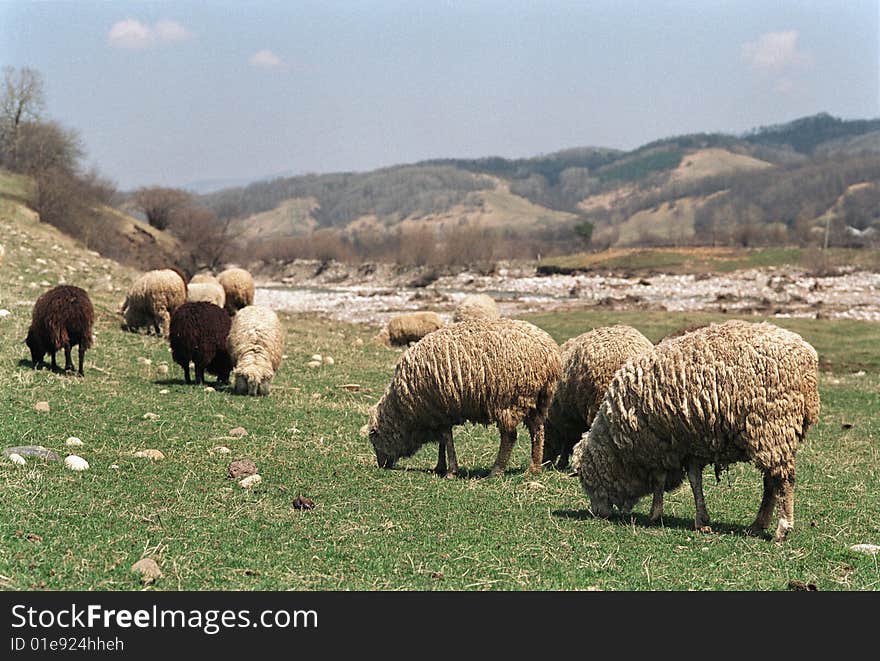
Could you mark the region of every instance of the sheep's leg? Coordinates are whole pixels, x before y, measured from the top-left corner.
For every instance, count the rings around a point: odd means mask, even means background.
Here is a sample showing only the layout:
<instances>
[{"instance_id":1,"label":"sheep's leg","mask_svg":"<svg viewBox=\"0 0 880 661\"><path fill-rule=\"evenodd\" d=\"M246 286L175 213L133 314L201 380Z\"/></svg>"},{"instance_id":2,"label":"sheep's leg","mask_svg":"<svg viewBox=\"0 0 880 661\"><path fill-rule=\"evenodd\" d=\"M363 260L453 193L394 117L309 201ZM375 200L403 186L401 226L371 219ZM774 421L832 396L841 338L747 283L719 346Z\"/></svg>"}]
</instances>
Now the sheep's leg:
<instances>
[{"instance_id":1,"label":"sheep's leg","mask_svg":"<svg viewBox=\"0 0 880 661\"><path fill-rule=\"evenodd\" d=\"M195 365L195 381L197 385L204 384L204 365L199 361L194 361Z\"/></svg>"},{"instance_id":2,"label":"sheep's leg","mask_svg":"<svg viewBox=\"0 0 880 661\"><path fill-rule=\"evenodd\" d=\"M544 427L543 420L537 417L527 419L526 422L531 438L531 460L529 472L533 473L537 473L541 472L541 468L543 456L544 436Z\"/></svg>"},{"instance_id":3,"label":"sheep's leg","mask_svg":"<svg viewBox=\"0 0 880 661\"><path fill-rule=\"evenodd\" d=\"M665 473L656 473L654 477L653 499L649 517L650 522L655 523L661 519L663 514L663 506L664 490L666 477Z\"/></svg>"},{"instance_id":4,"label":"sheep's leg","mask_svg":"<svg viewBox=\"0 0 880 661\"><path fill-rule=\"evenodd\" d=\"M695 459L689 461L687 471L695 502L695 530L702 531L708 527L709 523L709 517L705 502L702 485L702 475L704 466Z\"/></svg>"},{"instance_id":5,"label":"sheep's leg","mask_svg":"<svg viewBox=\"0 0 880 661\"><path fill-rule=\"evenodd\" d=\"M191 384L192 382L190 374L190 369L189 362L187 362L183 367L184 371L185 379L186 384Z\"/></svg>"},{"instance_id":6,"label":"sheep's leg","mask_svg":"<svg viewBox=\"0 0 880 661\"><path fill-rule=\"evenodd\" d=\"M445 446L448 459L448 470L444 476L448 478L453 478L458 475L459 471L453 437L451 428L445 432Z\"/></svg>"},{"instance_id":7,"label":"sheep's leg","mask_svg":"<svg viewBox=\"0 0 880 661\"><path fill-rule=\"evenodd\" d=\"M771 476L769 471L765 471L763 477L763 491L761 503L756 518L749 528L749 533L755 535L759 535L769 527L772 518L773 510L777 497L777 493L779 486L779 481Z\"/></svg>"},{"instance_id":8,"label":"sheep's leg","mask_svg":"<svg viewBox=\"0 0 880 661\"><path fill-rule=\"evenodd\" d=\"M777 505L779 517L778 525L774 537L774 542L782 542L793 527L794 523L794 493L795 477L793 473L789 476L781 480L781 486L777 500Z\"/></svg>"},{"instance_id":9,"label":"sheep's leg","mask_svg":"<svg viewBox=\"0 0 880 661\"><path fill-rule=\"evenodd\" d=\"M499 425L499 430L501 438L499 450L495 463L490 472L489 477L495 477L503 474L508 464L511 453L517 437L516 428L504 428Z\"/></svg>"},{"instance_id":10,"label":"sheep's leg","mask_svg":"<svg viewBox=\"0 0 880 661\"><path fill-rule=\"evenodd\" d=\"M72 359L71 352L71 347L69 343L63 346L65 358L65 371L72 371L73 369Z\"/></svg>"},{"instance_id":11,"label":"sheep's leg","mask_svg":"<svg viewBox=\"0 0 880 661\"><path fill-rule=\"evenodd\" d=\"M51 367L53 371L57 371L58 370L58 366L56 360L56 352L57 351L54 350L50 351L51 359Z\"/></svg>"},{"instance_id":12,"label":"sheep's leg","mask_svg":"<svg viewBox=\"0 0 880 661\"><path fill-rule=\"evenodd\" d=\"M85 348L83 344L78 345L78 374L82 377L84 374L83 368L84 360Z\"/></svg>"},{"instance_id":13,"label":"sheep's leg","mask_svg":"<svg viewBox=\"0 0 880 661\"><path fill-rule=\"evenodd\" d=\"M434 470L435 473L439 475L445 475L447 471L446 454L446 446L445 448L446 439L444 434L438 442L438 460Z\"/></svg>"}]
</instances>

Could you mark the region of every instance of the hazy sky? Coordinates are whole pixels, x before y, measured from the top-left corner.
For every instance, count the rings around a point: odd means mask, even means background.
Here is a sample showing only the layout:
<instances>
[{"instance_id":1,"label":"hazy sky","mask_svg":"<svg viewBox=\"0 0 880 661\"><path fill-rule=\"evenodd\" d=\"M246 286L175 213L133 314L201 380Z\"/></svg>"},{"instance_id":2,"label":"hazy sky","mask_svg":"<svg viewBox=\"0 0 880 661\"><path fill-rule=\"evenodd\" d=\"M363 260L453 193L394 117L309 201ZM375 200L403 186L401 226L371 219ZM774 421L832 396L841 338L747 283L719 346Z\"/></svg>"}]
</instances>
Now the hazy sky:
<instances>
[{"instance_id":1,"label":"hazy sky","mask_svg":"<svg viewBox=\"0 0 880 661\"><path fill-rule=\"evenodd\" d=\"M90 164L125 189L154 184L181 186L212 178L258 178L274 174L361 170L437 157L530 156L585 145L630 148L671 135L703 131L739 132L823 111L848 119L880 117L880 0L774 2L770 0L688 1L428 1L416 0L196 2L60 2L0 0L0 66L33 67L44 75L48 116L80 131Z\"/></svg>"}]
</instances>

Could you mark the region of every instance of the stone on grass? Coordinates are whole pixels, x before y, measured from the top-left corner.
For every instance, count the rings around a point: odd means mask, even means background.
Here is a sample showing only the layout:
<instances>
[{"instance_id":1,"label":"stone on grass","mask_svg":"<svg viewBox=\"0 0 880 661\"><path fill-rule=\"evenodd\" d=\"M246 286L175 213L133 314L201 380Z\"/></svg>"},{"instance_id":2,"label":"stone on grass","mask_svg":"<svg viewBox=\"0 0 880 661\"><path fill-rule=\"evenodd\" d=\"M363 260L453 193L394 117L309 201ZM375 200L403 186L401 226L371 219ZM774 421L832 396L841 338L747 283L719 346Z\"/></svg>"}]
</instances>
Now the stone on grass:
<instances>
[{"instance_id":1,"label":"stone on grass","mask_svg":"<svg viewBox=\"0 0 880 661\"><path fill-rule=\"evenodd\" d=\"M159 375L167 375L169 371L169 366L165 364L161 364L157 366L156 370Z\"/></svg>"},{"instance_id":2,"label":"stone on grass","mask_svg":"<svg viewBox=\"0 0 880 661\"><path fill-rule=\"evenodd\" d=\"M229 447L223 446L217 446L208 451L211 454L222 454L220 455L229 454L231 451Z\"/></svg>"},{"instance_id":3,"label":"stone on grass","mask_svg":"<svg viewBox=\"0 0 880 661\"><path fill-rule=\"evenodd\" d=\"M237 483L243 488L250 488L259 484L263 480L259 474L253 474L242 479Z\"/></svg>"},{"instance_id":4,"label":"stone on grass","mask_svg":"<svg viewBox=\"0 0 880 661\"><path fill-rule=\"evenodd\" d=\"M40 401L35 403L33 408L37 412L47 413L50 412L50 407L49 402L45 401Z\"/></svg>"},{"instance_id":5,"label":"stone on grass","mask_svg":"<svg viewBox=\"0 0 880 661\"><path fill-rule=\"evenodd\" d=\"M294 499L293 503L293 507L300 510L310 510L314 508L315 504L313 500L307 497L301 496L303 495L298 495L296 499Z\"/></svg>"},{"instance_id":6,"label":"stone on grass","mask_svg":"<svg viewBox=\"0 0 880 661\"><path fill-rule=\"evenodd\" d=\"M15 453L11 453L8 458L13 464L20 465L25 465L27 460L19 454Z\"/></svg>"},{"instance_id":7,"label":"stone on grass","mask_svg":"<svg viewBox=\"0 0 880 661\"><path fill-rule=\"evenodd\" d=\"M313 354L310 359L312 361L316 361L320 363L322 361L322 357L321 354Z\"/></svg>"},{"instance_id":8,"label":"stone on grass","mask_svg":"<svg viewBox=\"0 0 880 661\"><path fill-rule=\"evenodd\" d=\"M229 436L237 438L243 437L249 435L246 429L242 427L237 427L229 430Z\"/></svg>"},{"instance_id":9,"label":"stone on grass","mask_svg":"<svg viewBox=\"0 0 880 661\"><path fill-rule=\"evenodd\" d=\"M861 543L863 544L857 544L850 546L850 550L856 552L872 554L877 554L880 549L880 545Z\"/></svg>"},{"instance_id":10,"label":"stone on grass","mask_svg":"<svg viewBox=\"0 0 880 661\"><path fill-rule=\"evenodd\" d=\"M83 471L89 469L89 464L85 459L77 455L70 454L64 460L65 467L73 471Z\"/></svg>"},{"instance_id":11,"label":"stone on grass","mask_svg":"<svg viewBox=\"0 0 880 661\"><path fill-rule=\"evenodd\" d=\"M165 458L165 455L160 450L154 449L145 449L133 453L133 457L144 458L148 458L154 460L160 460Z\"/></svg>"},{"instance_id":12,"label":"stone on grass","mask_svg":"<svg viewBox=\"0 0 880 661\"><path fill-rule=\"evenodd\" d=\"M76 447L83 446L83 441L77 437L71 436L66 439L65 445L69 447Z\"/></svg>"},{"instance_id":13,"label":"stone on grass","mask_svg":"<svg viewBox=\"0 0 880 661\"><path fill-rule=\"evenodd\" d=\"M331 356L324 356L323 359L323 363L327 365L334 365L335 361L334 360Z\"/></svg>"},{"instance_id":14,"label":"stone on grass","mask_svg":"<svg viewBox=\"0 0 880 661\"><path fill-rule=\"evenodd\" d=\"M150 412L143 414L143 419L151 420L155 420L159 418L159 415L151 412Z\"/></svg>"},{"instance_id":15,"label":"stone on grass","mask_svg":"<svg viewBox=\"0 0 880 661\"><path fill-rule=\"evenodd\" d=\"M147 584L151 583L163 576L163 574L157 563L152 558L143 558L131 566L131 571L139 575L142 583Z\"/></svg>"},{"instance_id":16,"label":"stone on grass","mask_svg":"<svg viewBox=\"0 0 880 661\"><path fill-rule=\"evenodd\" d=\"M317 368L321 366L321 362L317 361L311 361L307 363L306 364L307 367L312 369Z\"/></svg>"},{"instance_id":17,"label":"stone on grass","mask_svg":"<svg viewBox=\"0 0 880 661\"><path fill-rule=\"evenodd\" d=\"M257 473L257 468L254 461L248 459L242 459L230 463L228 467L227 477L233 479L238 479L250 476Z\"/></svg>"}]
</instances>

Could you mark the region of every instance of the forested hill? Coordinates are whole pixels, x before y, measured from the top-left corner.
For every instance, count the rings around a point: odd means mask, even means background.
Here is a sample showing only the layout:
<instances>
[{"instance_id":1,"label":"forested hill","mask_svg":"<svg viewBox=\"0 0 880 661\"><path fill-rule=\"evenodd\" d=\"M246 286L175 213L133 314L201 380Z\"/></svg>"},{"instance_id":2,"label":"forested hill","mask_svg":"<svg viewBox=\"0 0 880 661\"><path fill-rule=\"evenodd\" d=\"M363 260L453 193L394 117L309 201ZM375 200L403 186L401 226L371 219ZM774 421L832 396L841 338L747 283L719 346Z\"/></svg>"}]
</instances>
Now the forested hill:
<instances>
[{"instance_id":1,"label":"forested hill","mask_svg":"<svg viewBox=\"0 0 880 661\"><path fill-rule=\"evenodd\" d=\"M843 218L842 224L863 232L878 222L876 182L880 181L880 119L843 120L824 113L782 124L757 128L741 135L705 133L666 137L629 152L599 147L574 148L530 158L437 159L371 171L285 177L217 191L200 199L222 218L236 218L256 236L267 222L273 236L325 229L348 231L367 223L387 230L407 221L434 220L436 228L451 224L524 229L531 217L543 234L563 242L587 222L594 245L779 242L806 237L832 213Z\"/></svg>"}]
</instances>

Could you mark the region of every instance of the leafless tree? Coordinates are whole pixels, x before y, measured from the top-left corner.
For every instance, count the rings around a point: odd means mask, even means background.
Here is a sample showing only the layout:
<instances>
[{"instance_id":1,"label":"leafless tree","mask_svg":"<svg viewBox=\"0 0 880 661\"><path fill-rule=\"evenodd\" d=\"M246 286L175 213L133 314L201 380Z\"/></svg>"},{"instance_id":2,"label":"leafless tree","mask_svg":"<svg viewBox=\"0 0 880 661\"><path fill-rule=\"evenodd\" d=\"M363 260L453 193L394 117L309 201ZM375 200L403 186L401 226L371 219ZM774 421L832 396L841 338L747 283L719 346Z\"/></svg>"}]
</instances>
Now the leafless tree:
<instances>
[{"instance_id":1,"label":"leafless tree","mask_svg":"<svg viewBox=\"0 0 880 661\"><path fill-rule=\"evenodd\" d=\"M7 65L3 70L4 77L3 92L0 102L0 162L11 169L18 170L17 159L20 127L27 122L39 122L45 103L42 78L38 71L27 67L17 69Z\"/></svg>"},{"instance_id":2,"label":"leafless tree","mask_svg":"<svg viewBox=\"0 0 880 661\"><path fill-rule=\"evenodd\" d=\"M140 188L133 194L132 203L144 213L149 224L161 230L167 229L171 223L175 213L190 208L193 204L192 196L188 192L178 189L154 186Z\"/></svg>"}]
</instances>

